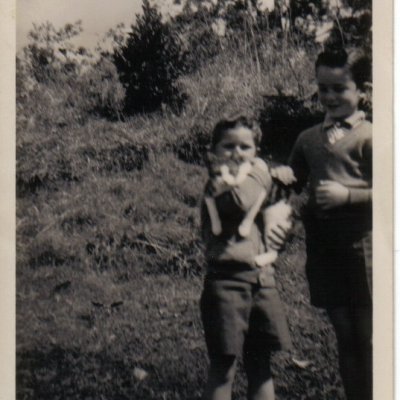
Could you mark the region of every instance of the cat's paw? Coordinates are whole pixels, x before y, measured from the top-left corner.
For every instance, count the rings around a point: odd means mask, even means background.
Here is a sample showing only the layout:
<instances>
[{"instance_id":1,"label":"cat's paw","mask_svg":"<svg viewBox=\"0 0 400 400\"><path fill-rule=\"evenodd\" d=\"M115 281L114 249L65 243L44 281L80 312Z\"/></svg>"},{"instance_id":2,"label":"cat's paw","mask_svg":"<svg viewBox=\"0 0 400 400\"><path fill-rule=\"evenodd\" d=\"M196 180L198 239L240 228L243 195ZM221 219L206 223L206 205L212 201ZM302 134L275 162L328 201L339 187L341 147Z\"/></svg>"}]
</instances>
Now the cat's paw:
<instances>
[{"instance_id":1,"label":"cat's paw","mask_svg":"<svg viewBox=\"0 0 400 400\"><path fill-rule=\"evenodd\" d=\"M241 224L238 229L240 236L244 238L249 236L250 234L251 228L253 221L244 220Z\"/></svg>"},{"instance_id":2,"label":"cat's paw","mask_svg":"<svg viewBox=\"0 0 400 400\"><path fill-rule=\"evenodd\" d=\"M257 266L262 267L271 264L275 262L278 256L278 252L273 250L270 251L259 255L258 254L255 258L255 262Z\"/></svg>"},{"instance_id":3,"label":"cat's paw","mask_svg":"<svg viewBox=\"0 0 400 400\"><path fill-rule=\"evenodd\" d=\"M213 235L218 236L222 233L222 226L220 222L214 221L213 220L212 227L212 231Z\"/></svg>"}]
</instances>

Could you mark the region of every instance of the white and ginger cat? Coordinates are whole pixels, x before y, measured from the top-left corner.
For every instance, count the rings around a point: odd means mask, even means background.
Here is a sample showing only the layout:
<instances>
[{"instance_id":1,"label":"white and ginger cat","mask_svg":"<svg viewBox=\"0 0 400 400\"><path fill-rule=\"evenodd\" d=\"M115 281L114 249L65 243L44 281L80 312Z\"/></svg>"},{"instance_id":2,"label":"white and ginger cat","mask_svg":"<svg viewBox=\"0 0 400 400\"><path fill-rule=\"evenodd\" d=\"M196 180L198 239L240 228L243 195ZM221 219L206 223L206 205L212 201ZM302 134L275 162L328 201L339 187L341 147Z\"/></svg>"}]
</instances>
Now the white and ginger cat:
<instances>
[{"instance_id":1,"label":"white and ginger cat","mask_svg":"<svg viewBox=\"0 0 400 400\"><path fill-rule=\"evenodd\" d=\"M204 200L210 217L212 234L219 236L222 232L222 227L215 201L216 196L238 185L244 181L255 165L269 174L269 168L264 161L259 158L255 158L252 162L234 159L220 159L209 152L208 162L209 180L206 187ZM264 223L265 233L271 225L279 225L288 230L291 226L291 222L290 218L292 211L292 207L286 202L282 200L264 209L263 208L264 203L267 196L267 192L265 188L260 187L260 192L254 203L246 213L241 223L238 228L238 232L241 237L247 237L250 233L251 228L258 213L262 212ZM264 234L267 252L256 256L255 259L256 264L260 267L272 264L277 258L279 252L271 248L266 234Z\"/></svg>"}]
</instances>

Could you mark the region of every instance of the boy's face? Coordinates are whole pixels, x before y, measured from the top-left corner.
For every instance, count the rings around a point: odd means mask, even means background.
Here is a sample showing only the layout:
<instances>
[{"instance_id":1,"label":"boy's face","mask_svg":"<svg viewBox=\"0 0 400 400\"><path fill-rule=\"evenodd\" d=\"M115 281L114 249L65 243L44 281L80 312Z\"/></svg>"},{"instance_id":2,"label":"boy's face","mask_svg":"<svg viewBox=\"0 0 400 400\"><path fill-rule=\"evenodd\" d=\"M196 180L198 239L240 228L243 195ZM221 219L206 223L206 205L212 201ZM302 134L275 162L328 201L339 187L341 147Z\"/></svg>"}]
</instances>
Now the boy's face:
<instances>
[{"instance_id":1,"label":"boy's face","mask_svg":"<svg viewBox=\"0 0 400 400\"><path fill-rule=\"evenodd\" d=\"M217 144L214 149L214 153L217 157L226 158L238 157L246 161L251 161L255 158L256 152L256 146L254 141L253 134L251 130L245 127L239 127L227 131L224 133L221 139Z\"/></svg>"},{"instance_id":2,"label":"boy's face","mask_svg":"<svg viewBox=\"0 0 400 400\"><path fill-rule=\"evenodd\" d=\"M359 100L360 92L355 83L350 72L347 67L341 67L333 68L325 66L319 66L316 74L318 86L318 93L319 99L329 117L336 120L346 118L353 114L357 109Z\"/></svg>"}]
</instances>

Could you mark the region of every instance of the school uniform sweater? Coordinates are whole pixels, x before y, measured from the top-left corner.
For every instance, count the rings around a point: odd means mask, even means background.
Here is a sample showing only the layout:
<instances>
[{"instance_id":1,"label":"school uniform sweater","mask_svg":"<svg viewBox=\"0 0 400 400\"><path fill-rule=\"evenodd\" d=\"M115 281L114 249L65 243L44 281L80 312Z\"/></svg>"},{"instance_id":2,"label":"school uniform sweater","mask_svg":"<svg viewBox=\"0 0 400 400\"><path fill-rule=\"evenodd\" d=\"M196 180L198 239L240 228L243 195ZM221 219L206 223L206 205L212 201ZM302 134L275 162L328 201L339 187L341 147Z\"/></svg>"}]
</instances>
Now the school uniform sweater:
<instances>
[{"instance_id":1,"label":"school uniform sweater","mask_svg":"<svg viewBox=\"0 0 400 400\"><path fill-rule=\"evenodd\" d=\"M362 111L358 111L340 123L333 121L327 117L324 122L313 127L301 133L298 138L293 149L288 163L292 168L297 179L296 187L301 188L309 182L309 193L308 210L310 216L320 219L335 219L342 220L349 224L353 221L358 221L364 219L372 220L372 124L365 119L365 115ZM316 203L316 190L321 180L332 180L340 183L349 189L349 200L347 204L330 210L322 210Z\"/></svg>"},{"instance_id":2,"label":"school uniform sweater","mask_svg":"<svg viewBox=\"0 0 400 400\"><path fill-rule=\"evenodd\" d=\"M364 112L357 112L339 124L327 118L324 122L309 129L300 134L292 151L289 162L297 179L298 189L309 183L309 199L303 218L306 231L307 256L306 271L312 304L318 307L329 308L341 306L370 306L372 302L371 292L372 284L372 249L371 240L372 218L372 124L365 120ZM340 183L349 189L349 198L347 204L324 211L316 204L316 189L319 185L320 180L332 180Z\"/></svg>"}]
</instances>

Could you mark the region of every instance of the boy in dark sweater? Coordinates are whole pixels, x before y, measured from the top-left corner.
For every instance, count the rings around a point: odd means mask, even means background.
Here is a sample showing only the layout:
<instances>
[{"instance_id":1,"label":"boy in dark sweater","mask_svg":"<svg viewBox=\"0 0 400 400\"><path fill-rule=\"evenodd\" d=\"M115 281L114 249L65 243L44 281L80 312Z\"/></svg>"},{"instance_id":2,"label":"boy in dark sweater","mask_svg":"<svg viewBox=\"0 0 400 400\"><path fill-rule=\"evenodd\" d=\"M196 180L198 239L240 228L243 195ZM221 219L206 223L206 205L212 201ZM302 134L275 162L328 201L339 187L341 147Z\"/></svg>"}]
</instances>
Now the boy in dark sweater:
<instances>
[{"instance_id":1,"label":"boy in dark sweater","mask_svg":"<svg viewBox=\"0 0 400 400\"><path fill-rule=\"evenodd\" d=\"M358 106L364 83L370 79L371 61L360 51L347 52L341 49L320 53L316 63L316 72L319 99L326 112L325 121L301 133L294 146L288 164L292 167L299 188L309 184L309 201L303 218L306 232L307 259L306 268L312 305L326 309L337 335L340 371L348 400L372 400L372 126ZM283 170L277 172L283 181Z\"/></svg>"},{"instance_id":2,"label":"boy in dark sweater","mask_svg":"<svg viewBox=\"0 0 400 400\"><path fill-rule=\"evenodd\" d=\"M279 218L274 218L279 211L276 193L276 184L272 179L268 166L255 155L261 138L261 131L255 120L240 116L236 118L219 121L212 134L211 152L219 159L238 159L252 164L251 170L243 181L233 186L225 185L221 183L214 188L215 207L221 222L221 229L213 229L212 218L204 201L202 208L202 234L205 245L205 254L207 262L207 269L201 301L201 313L210 360L210 365L208 377L203 394L203 400L230 400L237 364L238 357L243 354L244 367L248 378L248 387L247 398L251 400L275 400L275 395L270 363L272 352L278 350L288 350L292 348L290 333L287 325L284 308L275 285L274 268L270 264L260 268L256 257L271 249L279 250L280 244ZM249 211L260 197L261 191L265 191L267 206L264 219L262 210L251 220L249 233L243 234L240 228Z\"/></svg>"}]
</instances>

